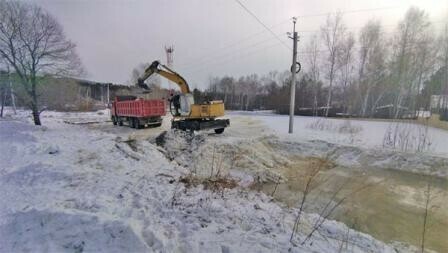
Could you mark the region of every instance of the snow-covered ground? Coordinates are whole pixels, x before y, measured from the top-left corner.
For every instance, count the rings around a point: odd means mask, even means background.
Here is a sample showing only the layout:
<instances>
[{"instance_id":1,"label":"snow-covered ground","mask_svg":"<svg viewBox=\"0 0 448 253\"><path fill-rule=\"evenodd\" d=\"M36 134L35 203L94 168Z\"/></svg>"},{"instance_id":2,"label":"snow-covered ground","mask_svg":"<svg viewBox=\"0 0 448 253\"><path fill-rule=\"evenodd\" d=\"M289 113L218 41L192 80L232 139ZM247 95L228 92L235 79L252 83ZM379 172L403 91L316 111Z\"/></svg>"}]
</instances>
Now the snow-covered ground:
<instances>
[{"instance_id":1,"label":"snow-covered ground","mask_svg":"<svg viewBox=\"0 0 448 253\"><path fill-rule=\"evenodd\" d=\"M234 118L250 118L266 128L262 134L268 134L270 130L275 138L270 138L271 144L277 148L277 154L285 150L290 154L294 153L304 156L329 156L333 160L344 166L354 166L368 168L380 168L406 171L426 175L448 178L448 131L409 122L395 122L329 118L294 116L294 134L288 134L288 127L289 117L285 115L276 115L269 111L253 112L233 111L228 114ZM392 146L390 142L393 137L396 145Z\"/></svg>"},{"instance_id":2,"label":"snow-covered ground","mask_svg":"<svg viewBox=\"0 0 448 253\"><path fill-rule=\"evenodd\" d=\"M398 125L400 130L407 131L409 142L418 141L420 135L424 134L425 126L414 123L381 121L375 120L344 119L297 116L294 117L294 133L291 135L287 134L289 126L289 116L285 115L276 115L269 111L254 112L232 111L229 115L237 115L253 117L261 121L268 127L274 130L276 134L290 140L321 140L337 144L349 145L366 148L383 149L384 147L383 143L385 135L389 128L394 128ZM424 151L429 154L444 157L448 157L448 131L443 130L431 127L427 128L427 136L428 146ZM353 128L354 132L344 131L347 127Z\"/></svg>"},{"instance_id":3,"label":"snow-covered ground","mask_svg":"<svg viewBox=\"0 0 448 253\"><path fill-rule=\"evenodd\" d=\"M202 185L187 188L179 179L191 173L188 161L198 165L197 157L182 153L183 158L171 160L168 154L176 154L176 150L195 151L183 146L189 143L177 138L175 133L169 132L172 138L165 138L169 143L162 148L156 145L154 138L169 126L166 119L162 128L136 130L125 127L113 127L110 122L94 124L67 124L97 121L104 122L108 120L108 112L72 113L43 112L42 119L44 126L38 127L31 125L29 112L21 111L17 114L0 120L0 230L0 252L338 252L345 247L351 252L407 252L406 247L388 245L370 236L347 228L344 224L334 221L326 221L316 234L304 244L292 245L289 240L297 210L285 207L264 194L242 186L217 192L203 189ZM231 116L236 122L221 136L198 134L198 140L217 139L232 146L242 140L283 131L283 123L287 118L279 116L257 116L276 131L266 129L250 120L243 126L238 124L238 116ZM311 225L319 217L314 214L305 214L295 241L300 242L307 234ZM270 159L260 162L256 157L261 154L248 154L244 164L257 164L269 167ZM237 176L242 182L251 173L242 169ZM316 136L322 137L313 130L309 130ZM295 127L300 126L298 119Z\"/></svg>"}]
</instances>

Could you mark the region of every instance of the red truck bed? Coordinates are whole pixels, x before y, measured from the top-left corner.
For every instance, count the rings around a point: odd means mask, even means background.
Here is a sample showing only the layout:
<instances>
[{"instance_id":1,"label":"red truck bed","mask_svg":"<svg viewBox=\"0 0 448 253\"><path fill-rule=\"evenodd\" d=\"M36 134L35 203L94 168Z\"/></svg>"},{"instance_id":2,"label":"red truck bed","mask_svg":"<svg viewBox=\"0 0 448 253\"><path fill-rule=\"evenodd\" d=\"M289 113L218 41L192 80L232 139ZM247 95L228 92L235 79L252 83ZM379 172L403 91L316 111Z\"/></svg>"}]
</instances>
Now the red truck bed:
<instances>
[{"instance_id":1,"label":"red truck bed","mask_svg":"<svg viewBox=\"0 0 448 253\"><path fill-rule=\"evenodd\" d=\"M125 121L128 125L133 128L141 128L147 125L151 125L160 126L162 123L162 118L166 113L165 104L165 100L159 99L153 99L149 100L143 99L138 99L133 96L117 96L112 104L111 113L111 119L114 125L118 125L122 126Z\"/></svg>"},{"instance_id":2,"label":"red truck bed","mask_svg":"<svg viewBox=\"0 0 448 253\"><path fill-rule=\"evenodd\" d=\"M114 101L112 105L112 115L116 116L135 117L144 118L149 117L162 116L166 114L165 105L165 100L152 100L136 99L138 100L118 101Z\"/></svg>"}]
</instances>

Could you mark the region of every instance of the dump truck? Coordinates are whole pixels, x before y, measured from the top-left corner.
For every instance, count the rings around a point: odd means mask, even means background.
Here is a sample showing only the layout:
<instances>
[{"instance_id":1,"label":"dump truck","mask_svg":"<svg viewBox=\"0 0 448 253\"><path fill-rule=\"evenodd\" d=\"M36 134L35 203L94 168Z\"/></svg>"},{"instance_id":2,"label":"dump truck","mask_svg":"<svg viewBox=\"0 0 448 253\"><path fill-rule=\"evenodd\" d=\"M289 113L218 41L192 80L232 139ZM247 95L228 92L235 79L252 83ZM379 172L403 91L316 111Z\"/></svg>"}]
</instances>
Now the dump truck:
<instances>
[{"instance_id":1,"label":"dump truck","mask_svg":"<svg viewBox=\"0 0 448 253\"><path fill-rule=\"evenodd\" d=\"M111 119L114 125L123 126L125 123L132 128L140 129L146 126L153 126L157 127L162 125L162 118L166 113L166 101L162 99L148 99L138 98L134 96L116 96L112 103L111 112Z\"/></svg>"}]
</instances>

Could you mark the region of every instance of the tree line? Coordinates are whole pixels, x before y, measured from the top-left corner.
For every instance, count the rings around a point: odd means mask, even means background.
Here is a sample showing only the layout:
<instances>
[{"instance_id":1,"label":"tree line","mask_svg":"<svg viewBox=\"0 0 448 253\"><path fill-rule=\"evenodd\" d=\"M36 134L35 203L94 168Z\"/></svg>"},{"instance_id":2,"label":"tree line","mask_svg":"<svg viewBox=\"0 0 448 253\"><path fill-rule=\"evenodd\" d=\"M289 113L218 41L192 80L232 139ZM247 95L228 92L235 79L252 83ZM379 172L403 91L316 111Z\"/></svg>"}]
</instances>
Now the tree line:
<instances>
[{"instance_id":1,"label":"tree line","mask_svg":"<svg viewBox=\"0 0 448 253\"><path fill-rule=\"evenodd\" d=\"M329 15L325 22L306 44L304 52L299 52L299 58L302 64L302 72L298 75L296 85L296 112L307 115L331 116L337 113L363 117L385 117L398 118L412 115L421 108L429 110L431 95L448 95L448 22L445 21L442 31L435 29L435 24L431 22L427 13L419 8L411 7L397 25L392 33L387 32L379 20L369 20L356 35L347 29L341 13ZM288 71L282 72L274 71L262 76L254 74L237 78L229 76L211 78L205 92L195 91L197 98L210 97L223 99L228 109L239 110L275 110L280 113L288 113L291 78Z\"/></svg>"}]
</instances>

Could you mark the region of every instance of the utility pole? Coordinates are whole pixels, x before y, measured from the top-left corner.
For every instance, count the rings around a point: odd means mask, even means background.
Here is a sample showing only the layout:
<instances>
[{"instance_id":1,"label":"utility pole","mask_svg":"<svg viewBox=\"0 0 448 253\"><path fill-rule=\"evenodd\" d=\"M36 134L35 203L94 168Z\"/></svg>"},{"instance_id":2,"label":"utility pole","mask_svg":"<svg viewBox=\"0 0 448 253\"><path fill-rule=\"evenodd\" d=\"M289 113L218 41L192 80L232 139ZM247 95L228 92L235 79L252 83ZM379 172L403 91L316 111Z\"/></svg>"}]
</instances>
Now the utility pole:
<instances>
[{"instance_id":1,"label":"utility pole","mask_svg":"<svg viewBox=\"0 0 448 253\"><path fill-rule=\"evenodd\" d=\"M293 37L289 37L293 39L293 56L291 70L292 78L291 82L290 99L289 120L289 131L288 133L292 134L293 132L295 104L295 99L296 73L298 73L298 71L296 71L297 63L297 46L298 36L296 30L295 32L295 27L297 19L293 16ZM300 72L300 67L299 70Z\"/></svg>"},{"instance_id":2,"label":"utility pole","mask_svg":"<svg viewBox=\"0 0 448 253\"><path fill-rule=\"evenodd\" d=\"M108 83L107 86L107 107L110 108L110 83Z\"/></svg>"}]
</instances>

